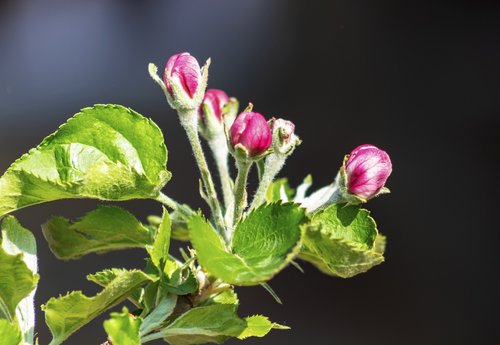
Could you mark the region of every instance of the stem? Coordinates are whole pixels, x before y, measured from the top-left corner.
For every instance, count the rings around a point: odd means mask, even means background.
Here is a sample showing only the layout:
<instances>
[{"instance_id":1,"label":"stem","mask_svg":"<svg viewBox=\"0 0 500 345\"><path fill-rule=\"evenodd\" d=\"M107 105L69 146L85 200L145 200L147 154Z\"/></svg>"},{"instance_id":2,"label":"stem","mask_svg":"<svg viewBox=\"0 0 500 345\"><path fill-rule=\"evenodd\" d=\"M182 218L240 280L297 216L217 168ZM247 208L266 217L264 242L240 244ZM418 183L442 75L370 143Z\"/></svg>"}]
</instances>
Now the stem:
<instances>
[{"instance_id":1,"label":"stem","mask_svg":"<svg viewBox=\"0 0 500 345\"><path fill-rule=\"evenodd\" d=\"M247 196L246 187L248 176L252 162L245 160L237 160L238 173L235 186L235 191L234 214L233 227L241 220L244 208L247 206Z\"/></svg>"},{"instance_id":2,"label":"stem","mask_svg":"<svg viewBox=\"0 0 500 345\"><path fill-rule=\"evenodd\" d=\"M269 188L275 177L279 172L283 166L287 157L285 156L275 154L271 154L266 158L264 172L261 179L259 186L255 194L251 205L250 210L252 210L260 206L265 200L266 195Z\"/></svg>"},{"instance_id":3,"label":"stem","mask_svg":"<svg viewBox=\"0 0 500 345\"><path fill-rule=\"evenodd\" d=\"M224 222L221 209L213 181L203 151L198 133L198 114L196 109L192 110L182 111L178 112L181 124L185 130L193 151L196 162L199 168L201 177L203 182L208 199L207 201L211 210L216 225L220 232L223 233L225 228Z\"/></svg>"},{"instance_id":4,"label":"stem","mask_svg":"<svg viewBox=\"0 0 500 345\"><path fill-rule=\"evenodd\" d=\"M226 224L232 224L233 212L234 197L233 188L233 182L230 176L228 164L228 149L226 139L223 133L221 136L217 136L215 139L207 141L211 150L216 163L220 179L224 202L225 212L225 218Z\"/></svg>"},{"instance_id":5,"label":"stem","mask_svg":"<svg viewBox=\"0 0 500 345\"><path fill-rule=\"evenodd\" d=\"M160 193L155 200L172 209L175 211L177 211L183 215L188 217L194 214L194 210L193 212L188 206L183 205L164 194L160 192Z\"/></svg>"}]
</instances>

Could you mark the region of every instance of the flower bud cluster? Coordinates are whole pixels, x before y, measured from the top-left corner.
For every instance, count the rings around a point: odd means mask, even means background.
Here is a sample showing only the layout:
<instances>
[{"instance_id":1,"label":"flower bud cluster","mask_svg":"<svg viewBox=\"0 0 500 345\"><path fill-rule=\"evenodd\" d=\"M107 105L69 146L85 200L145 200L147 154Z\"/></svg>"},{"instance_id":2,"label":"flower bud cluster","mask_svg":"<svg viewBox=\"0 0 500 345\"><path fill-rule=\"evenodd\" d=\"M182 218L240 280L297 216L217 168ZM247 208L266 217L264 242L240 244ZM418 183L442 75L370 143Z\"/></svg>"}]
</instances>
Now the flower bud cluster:
<instances>
[{"instance_id":1,"label":"flower bud cluster","mask_svg":"<svg viewBox=\"0 0 500 345\"><path fill-rule=\"evenodd\" d=\"M162 87L171 106L178 111L182 125L186 130L202 175L205 192L201 191L216 215L217 226L228 227L229 232L241 218L247 205L246 183L249 170L253 163L266 158L258 164L260 184L255 194L250 210L260 206L265 200L266 193L271 183L284 165L287 158L301 142L295 131L295 125L288 120L273 118L269 121L260 113L253 111L252 103L238 115L239 102L220 89L206 89L210 59L202 69L197 60L188 53L180 53L168 58L162 80L158 77L156 66L150 64L150 73L154 80ZM365 202L389 190L384 186L392 170L392 166L389 154L372 145L365 144L358 147L347 155L334 182L306 197L306 191L311 183L299 188L301 192L297 194L295 201L300 203L310 212L334 203L344 203L357 204ZM221 215L221 210L210 172L205 160L198 133L207 141L217 164L224 197L225 215ZM239 173L234 182L231 177L227 162L229 152L234 156Z\"/></svg>"}]
</instances>

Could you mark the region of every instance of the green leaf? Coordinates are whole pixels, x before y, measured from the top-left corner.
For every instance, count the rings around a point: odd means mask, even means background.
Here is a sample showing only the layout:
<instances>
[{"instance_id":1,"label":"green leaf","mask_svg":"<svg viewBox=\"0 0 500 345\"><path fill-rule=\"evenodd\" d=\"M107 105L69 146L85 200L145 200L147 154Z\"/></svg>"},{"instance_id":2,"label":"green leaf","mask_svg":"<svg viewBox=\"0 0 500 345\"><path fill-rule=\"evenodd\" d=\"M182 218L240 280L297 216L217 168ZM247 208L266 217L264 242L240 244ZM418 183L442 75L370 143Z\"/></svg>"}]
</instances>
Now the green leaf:
<instances>
[{"instance_id":1,"label":"green leaf","mask_svg":"<svg viewBox=\"0 0 500 345\"><path fill-rule=\"evenodd\" d=\"M69 120L54 133L45 138L41 144L14 162L0 179L0 217L17 209L45 202L70 198L91 198L105 200L126 200L140 198L155 198L161 189L170 178L171 174L166 170L167 152L161 131L153 122L130 109L117 105L96 105L91 108L86 108Z\"/></svg>"},{"instance_id":2,"label":"green leaf","mask_svg":"<svg viewBox=\"0 0 500 345\"><path fill-rule=\"evenodd\" d=\"M277 324L271 322L267 317L259 315L249 317L245 318L246 326L242 333L237 338L242 340L251 337L263 337L269 333L273 329L287 330L291 328Z\"/></svg>"},{"instance_id":3,"label":"green leaf","mask_svg":"<svg viewBox=\"0 0 500 345\"><path fill-rule=\"evenodd\" d=\"M187 220L185 216L177 211L174 211L169 214L171 221L171 238L176 240L183 241L189 241L189 233L188 229ZM162 218L155 215L149 215L148 220L149 224L156 229L160 225Z\"/></svg>"},{"instance_id":4,"label":"green leaf","mask_svg":"<svg viewBox=\"0 0 500 345\"><path fill-rule=\"evenodd\" d=\"M202 216L196 215L189 219L189 227L192 244L196 251L199 263L211 274L225 282L236 285L255 285L269 280L289 263L298 253L301 243L301 235L300 224L306 220L304 210L295 204L289 203L283 204L275 203L260 207L246 217L236 228L232 243L232 251L227 250L223 241L210 224L205 221Z\"/></svg>"},{"instance_id":5,"label":"green leaf","mask_svg":"<svg viewBox=\"0 0 500 345\"><path fill-rule=\"evenodd\" d=\"M287 178L280 178L272 182L267 191L266 195L266 199L269 203L278 201L283 200L282 196L286 196L286 201L292 200L295 193L294 189L290 187L289 183Z\"/></svg>"},{"instance_id":6,"label":"green leaf","mask_svg":"<svg viewBox=\"0 0 500 345\"><path fill-rule=\"evenodd\" d=\"M168 258L165 265L164 270L164 274L160 281L160 285L166 290L177 295L185 295L193 293L198 289L198 282L195 275L192 270L189 264L183 264L180 262L171 258Z\"/></svg>"},{"instance_id":7,"label":"green leaf","mask_svg":"<svg viewBox=\"0 0 500 345\"><path fill-rule=\"evenodd\" d=\"M154 309L145 317L143 322L140 328L140 335L143 336L147 334L160 327L167 319L173 312L176 306L177 300L177 295L169 293L167 293L160 299Z\"/></svg>"},{"instance_id":8,"label":"green leaf","mask_svg":"<svg viewBox=\"0 0 500 345\"><path fill-rule=\"evenodd\" d=\"M12 324L7 320L3 319L0 319L0 328L1 344L4 345L18 345L20 344L22 339L20 331Z\"/></svg>"},{"instance_id":9,"label":"green leaf","mask_svg":"<svg viewBox=\"0 0 500 345\"><path fill-rule=\"evenodd\" d=\"M2 223L2 239L1 246L8 254L13 255L22 254L23 261L33 274L36 274L38 270L37 264L36 247L36 241L34 236L30 231L26 229L12 216L7 216ZM16 310L16 315L21 333L26 344L34 344L34 338L35 318L34 297L36 289L35 287L29 295L22 299L18 304Z\"/></svg>"},{"instance_id":10,"label":"green leaf","mask_svg":"<svg viewBox=\"0 0 500 345\"><path fill-rule=\"evenodd\" d=\"M77 259L89 253L101 253L114 250L118 250L137 247L140 248L152 243L151 236L149 230L138 221L132 214L125 210L115 206L102 206L97 209L89 213L74 223L64 217L54 217L42 226L43 233L52 251L58 258L66 260L73 259Z\"/></svg>"},{"instance_id":11,"label":"green leaf","mask_svg":"<svg viewBox=\"0 0 500 345\"><path fill-rule=\"evenodd\" d=\"M384 262L383 252L385 247L385 238L379 235L374 220L369 216L369 212L357 206L333 205L315 214L307 226L300 255L301 259L311 262L323 272L330 275L346 278L365 272L374 266Z\"/></svg>"},{"instance_id":12,"label":"green leaf","mask_svg":"<svg viewBox=\"0 0 500 345\"><path fill-rule=\"evenodd\" d=\"M168 258L170 243L171 225L171 221L167 210L163 207L163 213L161 222L158 227L158 228L153 245L147 247L148 252L154 265L163 271L163 267Z\"/></svg>"},{"instance_id":13,"label":"green leaf","mask_svg":"<svg viewBox=\"0 0 500 345\"><path fill-rule=\"evenodd\" d=\"M111 269L106 269L102 271L92 274L87 275L86 279L103 287L107 287L113 280L127 272L131 272L129 270L118 268L113 268ZM142 287L139 287L132 291L132 292L128 298L132 303L138 307L141 307ZM147 275L152 279L155 279L151 275Z\"/></svg>"},{"instance_id":14,"label":"green leaf","mask_svg":"<svg viewBox=\"0 0 500 345\"><path fill-rule=\"evenodd\" d=\"M118 345L140 345L139 327L141 326L141 319L130 314L127 308L124 306L121 313L111 313L111 319L104 321L104 327L108 336L112 343Z\"/></svg>"},{"instance_id":15,"label":"green leaf","mask_svg":"<svg viewBox=\"0 0 500 345\"><path fill-rule=\"evenodd\" d=\"M57 298L51 298L42 308L45 312L45 316L46 322L53 336L50 345L59 345L73 333L80 328L108 309L113 307L125 300L136 288L153 279L141 271L137 270L130 271L125 271L109 283L100 293L93 297L84 296L81 291L75 291L70 293L65 296Z\"/></svg>"},{"instance_id":16,"label":"green leaf","mask_svg":"<svg viewBox=\"0 0 500 345\"><path fill-rule=\"evenodd\" d=\"M1 246L0 249L0 318L5 318L10 321L14 320L16 313L16 308L20 302L30 294L36 287L39 277L30 270L23 259L23 254L13 255L8 254Z\"/></svg>"},{"instance_id":17,"label":"green leaf","mask_svg":"<svg viewBox=\"0 0 500 345\"><path fill-rule=\"evenodd\" d=\"M230 337L236 337L240 335L245 328L246 322L237 316L235 306L224 304L215 304L215 305L193 308L185 313L161 331L161 335L172 345L180 345L203 344L210 342L215 343L221 343Z\"/></svg>"}]
</instances>

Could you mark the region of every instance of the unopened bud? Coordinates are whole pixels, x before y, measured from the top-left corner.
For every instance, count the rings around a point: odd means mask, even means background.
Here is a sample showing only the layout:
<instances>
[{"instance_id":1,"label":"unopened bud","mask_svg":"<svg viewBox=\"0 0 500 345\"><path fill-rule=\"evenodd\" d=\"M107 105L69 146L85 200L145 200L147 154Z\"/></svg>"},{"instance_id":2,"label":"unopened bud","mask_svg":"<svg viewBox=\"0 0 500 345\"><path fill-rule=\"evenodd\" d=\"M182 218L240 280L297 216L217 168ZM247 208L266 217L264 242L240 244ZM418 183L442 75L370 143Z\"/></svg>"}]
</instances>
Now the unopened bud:
<instances>
[{"instance_id":1,"label":"unopened bud","mask_svg":"<svg viewBox=\"0 0 500 345\"><path fill-rule=\"evenodd\" d=\"M268 150L272 142L272 134L269 126L265 118L258 112L242 112L236 119L230 129L229 136L231 147L236 151L243 150L246 156L254 158L263 154Z\"/></svg>"},{"instance_id":2,"label":"unopened bud","mask_svg":"<svg viewBox=\"0 0 500 345\"><path fill-rule=\"evenodd\" d=\"M272 129L273 143L272 142L273 148L275 153L283 155L290 155L293 151L302 141L294 134L295 129L295 125L290 121L282 119L273 119L269 122Z\"/></svg>"},{"instance_id":3,"label":"unopened bud","mask_svg":"<svg viewBox=\"0 0 500 345\"><path fill-rule=\"evenodd\" d=\"M365 144L356 148L347 156L341 169L341 183L340 187L343 197L349 202L357 201L364 202L380 194L390 191L384 187L386 182L392 171L392 164L389 155L384 151L372 145Z\"/></svg>"},{"instance_id":4,"label":"unopened bud","mask_svg":"<svg viewBox=\"0 0 500 345\"><path fill-rule=\"evenodd\" d=\"M208 76L208 70L209 60L202 70L197 60L187 52L171 56L168 60L165 68L163 80L167 90L171 106L178 110L181 109L197 109L201 103L204 93Z\"/></svg>"},{"instance_id":5,"label":"unopened bud","mask_svg":"<svg viewBox=\"0 0 500 345\"><path fill-rule=\"evenodd\" d=\"M224 135L222 119L222 111L224 107L229 101L229 97L223 90L211 89L206 91L204 99L199 109L199 118L200 116L199 127L200 133L208 140L220 135Z\"/></svg>"}]
</instances>

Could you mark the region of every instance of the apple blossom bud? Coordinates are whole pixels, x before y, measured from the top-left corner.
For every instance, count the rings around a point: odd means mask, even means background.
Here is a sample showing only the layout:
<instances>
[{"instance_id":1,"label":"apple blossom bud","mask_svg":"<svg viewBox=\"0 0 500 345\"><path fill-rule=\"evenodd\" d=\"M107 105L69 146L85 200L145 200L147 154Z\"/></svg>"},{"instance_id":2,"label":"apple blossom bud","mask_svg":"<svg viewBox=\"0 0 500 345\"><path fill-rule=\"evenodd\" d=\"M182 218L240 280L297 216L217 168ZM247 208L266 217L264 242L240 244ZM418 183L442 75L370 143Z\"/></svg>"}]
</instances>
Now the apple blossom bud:
<instances>
[{"instance_id":1,"label":"apple blossom bud","mask_svg":"<svg viewBox=\"0 0 500 345\"><path fill-rule=\"evenodd\" d=\"M210 59L208 59L206 64L201 69L197 60L187 52L171 56L167 62L164 73L163 81L156 76L156 66L150 64L149 69L150 74L155 81L161 86L165 94L170 105L175 109L179 111L197 110L202 102L205 92L208 76L208 68L210 64Z\"/></svg>"},{"instance_id":2,"label":"apple blossom bud","mask_svg":"<svg viewBox=\"0 0 500 345\"><path fill-rule=\"evenodd\" d=\"M229 101L229 97L223 90L211 89L206 91L204 99L198 111L200 120L199 123L199 129L201 134L208 140L220 135L224 136L222 118L222 112L223 108Z\"/></svg>"},{"instance_id":3,"label":"apple blossom bud","mask_svg":"<svg viewBox=\"0 0 500 345\"><path fill-rule=\"evenodd\" d=\"M236 119L230 129L229 136L231 147L236 150L240 148L244 150L247 157L255 157L265 153L267 149L271 146L272 140L272 134L269 126L265 118L260 113L248 111L240 114Z\"/></svg>"},{"instance_id":4,"label":"apple blossom bud","mask_svg":"<svg viewBox=\"0 0 500 345\"><path fill-rule=\"evenodd\" d=\"M167 62L164 75L164 81L169 93L174 96L171 83L177 84L191 99L194 96L199 86L201 78L201 71L197 60L187 52L182 53L171 56Z\"/></svg>"},{"instance_id":5,"label":"apple blossom bud","mask_svg":"<svg viewBox=\"0 0 500 345\"><path fill-rule=\"evenodd\" d=\"M344 192L362 202L366 201L380 194L389 191L384 186L392 171L392 164L389 155L384 151L372 145L366 144L357 147L347 156L341 171Z\"/></svg>"},{"instance_id":6,"label":"apple blossom bud","mask_svg":"<svg viewBox=\"0 0 500 345\"><path fill-rule=\"evenodd\" d=\"M290 121L282 119L277 119L273 118L270 122L271 130L272 128L273 141L272 145L275 153L285 155L289 155L292 153L296 146L300 145L301 141L294 133L295 129L295 125Z\"/></svg>"}]
</instances>

